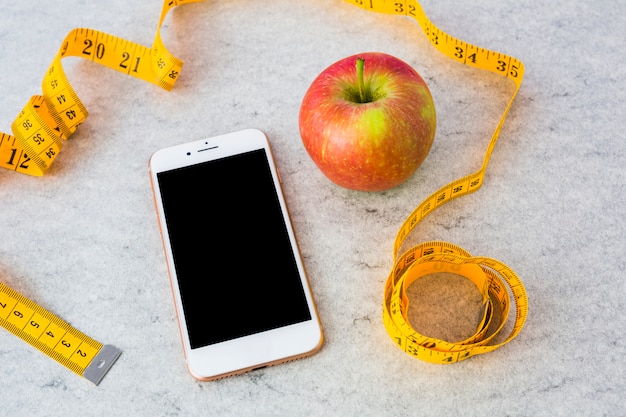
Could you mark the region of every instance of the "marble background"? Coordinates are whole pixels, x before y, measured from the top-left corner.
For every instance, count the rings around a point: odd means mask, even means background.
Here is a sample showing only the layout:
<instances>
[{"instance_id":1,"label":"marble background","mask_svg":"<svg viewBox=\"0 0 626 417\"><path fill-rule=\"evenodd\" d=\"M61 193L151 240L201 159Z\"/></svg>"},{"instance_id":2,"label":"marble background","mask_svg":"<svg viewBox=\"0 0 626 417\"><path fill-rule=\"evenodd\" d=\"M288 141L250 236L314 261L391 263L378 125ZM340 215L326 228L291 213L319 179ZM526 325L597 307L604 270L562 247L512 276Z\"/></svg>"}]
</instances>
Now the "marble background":
<instances>
[{"instance_id":1,"label":"marble background","mask_svg":"<svg viewBox=\"0 0 626 417\"><path fill-rule=\"evenodd\" d=\"M44 177L37 178L0 170L0 281L27 295L94 338L120 347L124 354L97 388L5 331L0 331L0 387L3 416L166 416L377 416L452 415L475 416L617 416L626 414L625 220L626 186L624 120L626 2L474 0L463 2L423 0L424 11L439 28L465 41L517 57L525 63L526 78L506 122L488 170L484 187L477 193L440 207L416 229L416 241L439 239L457 243L474 254L498 258L512 267L524 282L531 305L526 327L514 341L493 352L450 366L437 366L413 359L395 347L380 322L383 285L393 262L392 245L401 222L426 196L448 182L479 168L488 142L514 87L500 76L459 65L432 48L413 20L367 12L341 0L291 1L210 1L178 7L166 20L162 33L167 48L186 62L177 86L171 92L80 59L68 58L62 64L90 114ZM326 336L322 351L310 358L211 383L197 383L185 368L147 172L148 157L158 148L248 127L263 129L273 144L285 191ZM311 162L299 138L297 117L302 96L315 76L334 61L362 51L382 51L404 59L423 75L432 90L438 114L438 132L431 153L417 173L402 186L379 194L344 190L330 183ZM40 94L42 78L66 34L75 27L89 27L151 46L161 7L161 1L83 0L47 1L23 0L0 4L0 131L10 133L10 125L31 95ZM468 308L470 294L452 287L446 298L447 308Z\"/></svg>"}]
</instances>

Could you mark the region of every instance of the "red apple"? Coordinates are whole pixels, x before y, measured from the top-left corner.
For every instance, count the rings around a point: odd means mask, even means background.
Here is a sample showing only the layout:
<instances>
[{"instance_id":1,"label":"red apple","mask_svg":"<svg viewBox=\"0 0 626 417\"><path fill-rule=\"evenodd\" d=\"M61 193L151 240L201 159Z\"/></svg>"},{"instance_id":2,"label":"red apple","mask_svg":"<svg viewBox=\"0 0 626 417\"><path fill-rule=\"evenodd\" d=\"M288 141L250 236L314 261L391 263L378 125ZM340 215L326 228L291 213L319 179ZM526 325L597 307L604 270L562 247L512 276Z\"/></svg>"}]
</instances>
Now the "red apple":
<instances>
[{"instance_id":1,"label":"red apple","mask_svg":"<svg viewBox=\"0 0 626 417\"><path fill-rule=\"evenodd\" d=\"M436 127L436 113L431 93L423 79L411 66L397 58L383 53L369 52L344 58L325 69L313 82L304 96L299 115L300 134L307 152L322 172L334 183L350 189L365 191L380 191L394 187L406 181L424 161L433 143Z\"/></svg>"}]
</instances>

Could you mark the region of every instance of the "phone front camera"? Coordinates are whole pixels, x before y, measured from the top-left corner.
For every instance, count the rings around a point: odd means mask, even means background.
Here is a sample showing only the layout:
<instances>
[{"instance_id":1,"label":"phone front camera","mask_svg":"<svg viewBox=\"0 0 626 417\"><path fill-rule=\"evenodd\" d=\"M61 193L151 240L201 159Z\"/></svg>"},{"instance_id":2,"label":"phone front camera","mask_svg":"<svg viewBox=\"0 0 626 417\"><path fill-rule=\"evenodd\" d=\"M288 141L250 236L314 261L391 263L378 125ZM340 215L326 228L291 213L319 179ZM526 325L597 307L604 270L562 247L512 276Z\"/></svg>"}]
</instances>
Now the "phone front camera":
<instances>
[{"instance_id":1,"label":"phone front camera","mask_svg":"<svg viewBox=\"0 0 626 417\"><path fill-rule=\"evenodd\" d=\"M189 156L191 155L191 152L187 152L186 155Z\"/></svg>"}]
</instances>

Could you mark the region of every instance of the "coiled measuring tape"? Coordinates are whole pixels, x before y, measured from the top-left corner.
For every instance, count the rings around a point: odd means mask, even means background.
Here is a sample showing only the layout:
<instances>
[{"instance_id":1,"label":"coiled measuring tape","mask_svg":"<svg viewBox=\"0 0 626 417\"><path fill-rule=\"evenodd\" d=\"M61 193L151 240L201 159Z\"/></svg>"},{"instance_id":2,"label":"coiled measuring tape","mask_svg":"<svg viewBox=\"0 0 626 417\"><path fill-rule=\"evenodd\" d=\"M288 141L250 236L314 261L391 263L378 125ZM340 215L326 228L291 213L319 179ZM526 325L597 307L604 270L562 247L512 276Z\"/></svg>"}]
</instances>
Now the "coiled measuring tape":
<instances>
[{"instance_id":1,"label":"coiled measuring tape","mask_svg":"<svg viewBox=\"0 0 626 417\"><path fill-rule=\"evenodd\" d=\"M387 332L402 350L411 355L428 362L442 364L458 362L475 355L492 351L508 342L518 335L524 325L528 312L528 299L523 284L513 270L500 261L485 257L473 257L465 250L453 244L445 242L426 242L409 249L398 258L399 250L411 231L429 214L438 207L454 199L477 191L482 185L490 158L509 110L521 85L524 74L524 64L513 57L475 46L449 35L441 30L428 19L420 4L414 0L391 1L387 0L344 0L368 10L411 17L416 21L433 46L443 54L463 64L503 75L514 82L516 87L492 136L480 169L437 190L416 207L401 226L394 243L394 267L386 281L383 308L383 319ZM483 313L475 334L463 341L451 342L420 334L410 324L408 318L409 299L406 294L407 288L420 277L440 272L448 272L463 276L475 284L482 297ZM515 306L515 317L508 335L503 341L493 342L497 335L505 328L512 299Z\"/></svg>"},{"instance_id":2,"label":"coiled measuring tape","mask_svg":"<svg viewBox=\"0 0 626 417\"><path fill-rule=\"evenodd\" d=\"M516 87L493 134L480 169L439 189L422 202L407 218L397 234L394 245L394 267L386 282L383 307L383 321L389 335L408 354L432 363L452 363L493 350L512 340L522 329L528 313L528 299L521 281L511 269L500 261L484 257L473 257L463 249L448 242L427 242L411 248L398 257L398 252L410 232L433 210L445 203L478 190L482 185L487 165L505 119L521 85L524 73L523 63L512 57L472 45L446 34L429 21L418 2L414 0L393 1L385 0L344 0L370 11L413 17L435 48L447 56L464 64L503 75L513 81ZM43 175L59 153L63 140L69 138L88 114L65 76L61 63L62 58L69 56L82 57L170 90L175 85L183 63L168 52L161 39L160 28L168 11L181 4L204 0L165 0L152 49L92 29L75 29L68 34L42 81L43 96L32 96L12 125L13 136L0 133L0 166L29 175ZM120 354L117 348L97 342L7 286L0 283L0 325L78 374L98 384ZM462 342L449 342L420 334L411 327L407 317L409 301L405 291L415 280L436 272L451 272L465 277L476 285L483 298L483 315L475 334ZM507 338L502 342L490 344L506 324L511 298L515 306L515 321Z\"/></svg>"}]
</instances>

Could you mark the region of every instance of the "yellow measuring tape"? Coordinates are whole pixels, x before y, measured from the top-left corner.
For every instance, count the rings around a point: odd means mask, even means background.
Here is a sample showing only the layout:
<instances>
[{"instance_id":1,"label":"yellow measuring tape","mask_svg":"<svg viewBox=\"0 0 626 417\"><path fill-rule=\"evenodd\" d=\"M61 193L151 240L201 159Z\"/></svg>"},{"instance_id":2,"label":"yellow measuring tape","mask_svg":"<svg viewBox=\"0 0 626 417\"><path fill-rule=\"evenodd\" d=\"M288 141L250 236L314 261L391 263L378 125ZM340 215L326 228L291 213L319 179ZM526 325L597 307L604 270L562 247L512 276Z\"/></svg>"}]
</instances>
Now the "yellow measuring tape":
<instances>
[{"instance_id":1,"label":"yellow measuring tape","mask_svg":"<svg viewBox=\"0 0 626 417\"><path fill-rule=\"evenodd\" d=\"M513 81L516 87L493 134L485 155L482 167L477 171L442 187L427 198L410 214L401 227L396 237L394 247L394 267L386 282L383 309L383 320L388 333L401 349L409 354L425 361L441 364L457 362L478 354L491 351L510 341L521 331L528 313L528 300L523 284L514 272L500 261L484 257L473 257L463 249L448 242L427 242L411 248L398 257L399 250L410 232L430 213L441 205L459 197L472 193L481 187L490 158L509 110L521 85L524 74L524 67L522 62L513 57L475 46L448 35L437 27L428 19L419 3L414 0L393 1L385 0L345 0L368 10L411 17L415 19L433 46L443 54L463 64L503 75ZM463 276L475 284L483 299L483 314L475 334L466 340L455 342L446 341L420 334L410 324L408 318L409 301L405 290L420 277L439 272L448 272ZM497 335L505 328L511 300L515 306L515 318L508 335L503 341L493 342Z\"/></svg>"},{"instance_id":2,"label":"yellow measuring tape","mask_svg":"<svg viewBox=\"0 0 626 417\"><path fill-rule=\"evenodd\" d=\"M466 43L443 32L429 21L418 2L414 0L391 1L385 0L344 0L370 11L413 17L434 47L447 56L463 64L498 73L512 80L516 88L493 134L480 169L439 189L420 204L404 222L396 238L394 248L394 267L386 282L383 310L383 321L389 334L405 352L423 360L435 363L450 363L493 350L514 338L522 328L527 316L528 300L522 283L510 268L497 260L484 257L473 257L461 247L445 242L428 242L413 247L398 257L398 253L405 239L424 217L446 202L478 190L482 184L489 160L503 124L523 79L524 65L515 58ZM60 61L65 57L71 56L84 58L155 84L167 90L173 88L183 63L169 53L162 42L160 30L167 13L176 6L204 0L165 0L153 45L149 48L91 29L74 29L68 34L43 79L42 86L43 94L31 98L12 124L13 135L0 133L0 166L29 175L43 175L61 150L63 140L68 139L89 114L66 78ZM97 342L6 285L0 283L0 325L78 374L98 384L121 353L118 348ZM419 334L410 326L407 316L409 301L405 291L415 280L436 272L451 272L465 277L474 283L483 296L483 314L475 335L461 342L448 342ZM515 319L507 339L489 344L505 326L512 298L515 308Z\"/></svg>"}]
</instances>

